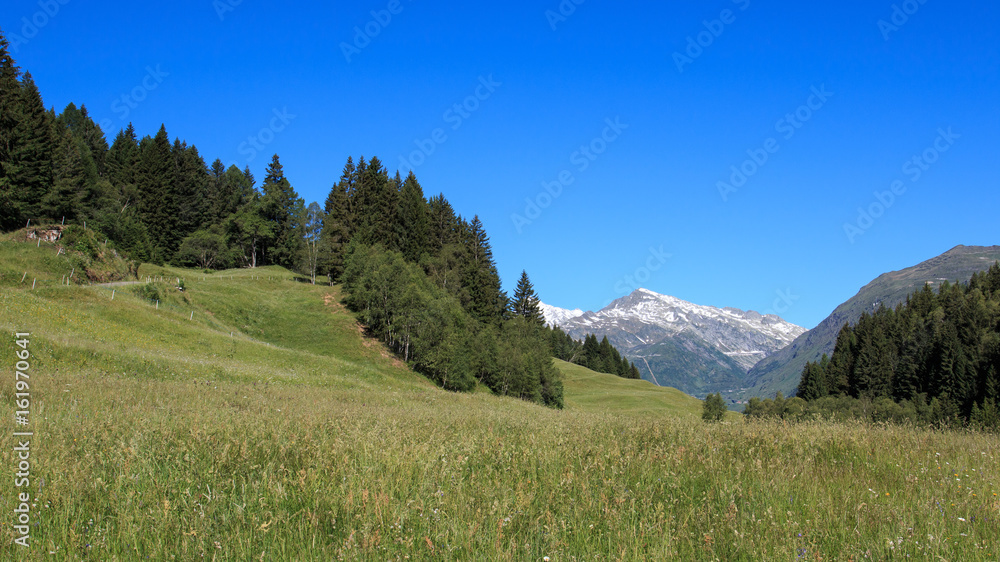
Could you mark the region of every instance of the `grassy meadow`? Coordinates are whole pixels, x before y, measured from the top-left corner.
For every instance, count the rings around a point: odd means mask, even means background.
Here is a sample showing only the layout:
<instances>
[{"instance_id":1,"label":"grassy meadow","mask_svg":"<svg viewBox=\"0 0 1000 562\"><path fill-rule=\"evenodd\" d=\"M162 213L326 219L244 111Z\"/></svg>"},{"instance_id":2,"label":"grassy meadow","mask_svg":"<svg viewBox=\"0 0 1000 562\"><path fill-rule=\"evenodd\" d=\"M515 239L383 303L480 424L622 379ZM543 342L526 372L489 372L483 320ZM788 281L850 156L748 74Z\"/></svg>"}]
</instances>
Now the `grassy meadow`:
<instances>
[{"instance_id":1,"label":"grassy meadow","mask_svg":"<svg viewBox=\"0 0 1000 562\"><path fill-rule=\"evenodd\" d=\"M0 483L0 560L525 560L852 560L871 559L996 560L1000 555L1000 438L986 434L816 422L788 425L771 421L746 423L736 414L718 425L701 422L700 402L678 392L558 363L565 378L566 410L558 411L484 392L457 394L441 391L367 339L340 301L339 287L305 285L281 268L207 273L143 265L139 277L157 279L149 286L60 285L64 267L53 248L0 241L0 353L4 431ZM13 544L15 451L14 396L15 332L30 332L32 533L29 549Z\"/></svg>"}]
</instances>

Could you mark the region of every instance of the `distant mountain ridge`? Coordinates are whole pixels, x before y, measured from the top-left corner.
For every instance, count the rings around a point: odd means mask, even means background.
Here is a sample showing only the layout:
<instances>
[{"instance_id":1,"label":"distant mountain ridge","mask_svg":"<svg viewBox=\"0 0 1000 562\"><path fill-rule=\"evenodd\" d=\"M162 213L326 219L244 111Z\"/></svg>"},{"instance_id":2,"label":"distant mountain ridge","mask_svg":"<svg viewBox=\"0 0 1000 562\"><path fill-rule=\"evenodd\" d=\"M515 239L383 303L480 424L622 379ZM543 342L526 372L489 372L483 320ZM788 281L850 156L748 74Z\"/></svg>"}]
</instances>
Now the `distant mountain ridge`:
<instances>
[{"instance_id":1,"label":"distant mountain ridge","mask_svg":"<svg viewBox=\"0 0 1000 562\"><path fill-rule=\"evenodd\" d=\"M564 322L577 317L583 315L584 311L580 309L570 310L553 306L540 302L538 302L546 324L550 326L558 326Z\"/></svg>"},{"instance_id":2,"label":"distant mountain ridge","mask_svg":"<svg viewBox=\"0 0 1000 562\"><path fill-rule=\"evenodd\" d=\"M671 386L695 396L742 387L747 371L757 363L787 345L806 330L774 315L762 315L753 311L699 305L644 289L639 289L627 296L616 300L600 311L574 315L578 311L554 310L546 305L543 310L550 309L545 319L554 321L574 339L581 339L588 334L594 334L599 338L607 336L610 342L636 364L645 379L662 386Z\"/></svg>"},{"instance_id":3,"label":"distant mountain ridge","mask_svg":"<svg viewBox=\"0 0 1000 562\"><path fill-rule=\"evenodd\" d=\"M964 246L960 245L943 254L906 269L883 274L865 286L852 298L839 306L815 328L799 336L787 347L761 361L750 370L746 378L748 388L743 394L747 396L772 396L780 390L787 396L795 391L806 363L819 360L823 354L832 354L837 334L845 323L856 323L864 311L871 312L881 305L892 308L905 301L908 296L927 283L937 288L944 280L951 282L967 282L974 273L987 269L1000 258L1000 246Z\"/></svg>"}]
</instances>

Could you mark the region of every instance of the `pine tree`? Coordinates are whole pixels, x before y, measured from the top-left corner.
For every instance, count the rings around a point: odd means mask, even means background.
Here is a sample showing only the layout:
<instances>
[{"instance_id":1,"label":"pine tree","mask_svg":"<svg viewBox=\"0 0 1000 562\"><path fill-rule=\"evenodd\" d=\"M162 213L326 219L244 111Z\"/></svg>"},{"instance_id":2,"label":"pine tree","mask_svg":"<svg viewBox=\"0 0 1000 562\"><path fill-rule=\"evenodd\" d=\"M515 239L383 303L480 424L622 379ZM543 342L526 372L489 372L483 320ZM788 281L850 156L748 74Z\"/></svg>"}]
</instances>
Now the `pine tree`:
<instances>
[{"instance_id":1,"label":"pine tree","mask_svg":"<svg viewBox=\"0 0 1000 562\"><path fill-rule=\"evenodd\" d=\"M498 325L502 320L507 309L507 296L503 291L492 253L488 237L477 215L465 231L465 244L468 256L463 283L464 288L468 291L470 298L468 309L474 318L487 324Z\"/></svg>"},{"instance_id":2,"label":"pine tree","mask_svg":"<svg viewBox=\"0 0 1000 562\"><path fill-rule=\"evenodd\" d=\"M118 187L126 185L134 185L136 181L136 169L139 159L139 145L133 125L130 122L127 128L120 130L113 143L106 158L107 176L112 185Z\"/></svg>"},{"instance_id":3,"label":"pine tree","mask_svg":"<svg viewBox=\"0 0 1000 562\"><path fill-rule=\"evenodd\" d=\"M352 200L354 216L357 222L357 231L355 235L361 243L371 245L377 244L388 250L399 250L399 242L395 226L399 193L396 189L394 181L390 180L387 171L377 157L373 157L364 169L359 169L359 177Z\"/></svg>"},{"instance_id":4,"label":"pine tree","mask_svg":"<svg viewBox=\"0 0 1000 562\"><path fill-rule=\"evenodd\" d=\"M278 265L291 269L295 268L302 249L305 213L304 202L297 194L285 176L278 155L274 155L267 169L267 174L262 186L261 207L262 218L270 224L271 239L267 240L264 256L266 263Z\"/></svg>"},{"instance_id":5,"label":"pine tree","mask_svg":"<svg viewBox=\"0 0 1000 562\"><path fill-rule=\"evenodd\" d=\"M9 44L5 36L0 31L0 229L12 229L25 225L21 220L23 215L20 206L21 195L17 186L13 183L14 178L10 177L12 162L12 153L15 149L15 136L18 125L18 118L22 97L21 86L19 82L20 72L9 52Z\"/></svg>"},{"instance_id":6,"label":"pine tree","mask_svg":"<svg viewBox=\"0 0 1000 562\"><path fill-rule=\"evenodd\" d=\"M616 353L613 347L610 343L606 335L601 340L599 349L600 357L599 363L600 367L597 371L612 374L615 372L615 367L614 354Z\"/></svg>"},{"instance_id":7,"label":"pine tree","mask_svg":"<svg viewBox=\"0 0 1000 562\"><path fill-rule=\"evenodd\" d=\"M544 326L544 318L539 305L540 302L525 270L522 274L517 284L512 301L512 315L523 318L532 324L539 326Z\"/></svg>"},{"instance_id":8,"label":"pine tree","mask_svg":"<svg viewBox=\"0 0 1000 562\"><path fill-rule=\"evenodd\" d=\"M403 183L399 199L399 216L397 221L400 232L400 249L406 259L412 262L417 262L423 253L428 250L428 207L421 187L412 170Z\"/></svg>"},{"instance_id":9,"label":"pine tree","mask_svg":"<svg viewBox=\"0 0 1000 562\"><path fill-rule=\"evenodd\" d=\"M174 189L175 168L171 152L171 147L165 126L163 124L154 138L145 137L140 144L140 154L136 172L136 180L139 190L139 209L142 220L147 227L154 245L153 260L159 263L169 261L180 244L181 238L178 228L178 213L177 195Z\"/></svg>"},{"instance_id":10,"label":"pine tree","mask_svg":"<svg viewBox=\"0 0 1000 562\"><path fill-rule=\"evenodd\" d=\"M177 220L178 235L183 238L193 233L209 222L209 218L211 213L209 195L209 178L207 166L194 145L189 147L185 144L176 139L171 150L174 164L174 191L176 195L178 215Z\"/></svg>"},{"instance_id":11,"label":"pine tree","mask_svg":"<svg viewBox=\"0 0 1000 562\"><path fill-rule=\"evenodd\" d=\"M82 154L81 145L69 130L56 126L55 131L61 130L61 135L57 144L53 160L53 184L41 201L41 213L57 221L74 221L87 192L86 177L84 170L84 160Z\"/></svg>"},{"instance_id":12,"label":"pine tree","mask_svg":"<svg viewBox=\"0 0 1000 562\"><path fill-rule=\"evenodd\" d=\"M32 78L30 73L24 73L21 91L20 108L10 156L10 167L7 174L18 195L21 218L40 219L41 203L53 182L53 157L52 128L49 115L45 108L40 94Z\"/></svg>"},{"instance_id":13,"label":"pine tree","mask_svg":"<svg viewBox=\"0 0 1000 562\"><path fill-rule=\"evenodd\" d=\"M630 374L629 378L638 380L641 379L641 374L635 363L632 363L630 370Z\"/></svg>"},{"instance_id":14,"label":"pine tree","mask_svg":"<svg viewBox=\"0 0 1000 562\"><path fill-rule=\"evenodd\" d=\"M428 206L428 251L433 255L437 255L446 246L460 242L457 217L452 207L442 193L429 199Z\"/></svg>"}]
</instances>

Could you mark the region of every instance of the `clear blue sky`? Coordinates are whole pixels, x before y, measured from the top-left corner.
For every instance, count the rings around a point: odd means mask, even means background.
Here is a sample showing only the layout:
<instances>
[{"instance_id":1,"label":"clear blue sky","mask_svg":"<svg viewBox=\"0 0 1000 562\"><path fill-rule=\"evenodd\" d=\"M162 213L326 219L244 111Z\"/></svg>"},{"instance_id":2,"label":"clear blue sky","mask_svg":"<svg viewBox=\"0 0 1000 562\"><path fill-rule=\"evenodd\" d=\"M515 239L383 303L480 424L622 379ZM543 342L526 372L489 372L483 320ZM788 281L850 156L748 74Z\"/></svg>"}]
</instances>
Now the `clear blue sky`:
<instances>
[{"instance_id":1,"label":"clear blue sky","mask_svg":"<svg viewBox=\"0 0 1000 562\"><path fill-rule=\"evenodd\" d=\"M811 2L750 0L671 3L584 1L552 0L479 3L410 0L313 3L240 0L121 3L62 0L38 0L6 0L0 20L21 67L31 71L49 107L85 104L110 138L130 120L142 136L166 124L169 134L196 145L206 158L249 165L259 179L272 153L280 154L287 176L306 201L323 201L349 155L379 156L392 169L413 167L428 196L443 191L461 215L479 215L488 229L506 290L511 291L522 268L528 271L543 301L560 307L598 309L627 291L631 275L649 289L702 304L778 312L791 321L810 328L879 273L916 264L958 245L1000 244L997 216L1000 200L1000 7L993 1L910 0ZM731 182L732 166L753 172L735 192L718 184ZM894 188L900 192L881 213L876 193ZM858 208L872 209L879 217L858 222ZM526 210L526 198L547 206ZM253 156L251 137L264 149ZM846 222L864 232L844 232ZM545 183L559 196L546 198ZM359 38L355 27L374 33Z\"/></svg>"}]
</instances>

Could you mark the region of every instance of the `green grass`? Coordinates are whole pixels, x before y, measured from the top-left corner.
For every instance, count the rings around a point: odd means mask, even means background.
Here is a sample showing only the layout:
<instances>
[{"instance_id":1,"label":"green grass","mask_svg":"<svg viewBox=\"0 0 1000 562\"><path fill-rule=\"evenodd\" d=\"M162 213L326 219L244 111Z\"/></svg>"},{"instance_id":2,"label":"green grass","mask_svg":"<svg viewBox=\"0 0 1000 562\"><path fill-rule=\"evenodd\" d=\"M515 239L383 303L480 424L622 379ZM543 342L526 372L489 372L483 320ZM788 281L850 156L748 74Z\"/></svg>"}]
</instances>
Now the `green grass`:
<instances>
[{"instance_id":1,"label":"green grass","mask_svg":"<svg viewBox=\"0 0 1000 562\"><path fill-rule=\"evenodd\" d=\"M612 375L592 371L578 365L556 360L557 366L563 375L567 410L584 412L641 415L700 416L702 412L702 402L673 388L660 387L644 380L631 380Z\"/></svg>"},{"instance_id":2,"label":"green grass","mask_svg":"<svg viewBox=\"0 0 1000 562\"><path fill-rule=\"evenodd\" d=\"M339 289L298 283L288 271L271 269L210 274L144 265L139 276L154 277L162 299L159 310L128 287L58 286L59 268L39 262L36 270L57 282L32 291L22 286L0 288L0 330L31 332L31 346L33 545L29 551L13 545L14 478L13 423L9 421L2 445L0 485L0 559L115 560L415 560L661 560L903 559L996 560L1000 532L1000 440L991 435L814 422L791 426L773 422L704 424L699 418L700 403L674 391L560 364L565 377L567 410L557 411L483 392L456 395L437 389L362 336L355 319L338 304ZM3 419L13 420L13 339L0 342ZM0 264L23 250L0 246ZM176 290L177 277L185 278L186 291Z\"/></svg>"}]
</instances>

